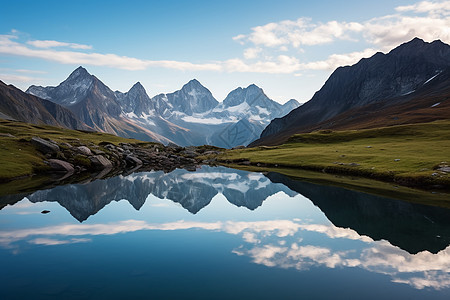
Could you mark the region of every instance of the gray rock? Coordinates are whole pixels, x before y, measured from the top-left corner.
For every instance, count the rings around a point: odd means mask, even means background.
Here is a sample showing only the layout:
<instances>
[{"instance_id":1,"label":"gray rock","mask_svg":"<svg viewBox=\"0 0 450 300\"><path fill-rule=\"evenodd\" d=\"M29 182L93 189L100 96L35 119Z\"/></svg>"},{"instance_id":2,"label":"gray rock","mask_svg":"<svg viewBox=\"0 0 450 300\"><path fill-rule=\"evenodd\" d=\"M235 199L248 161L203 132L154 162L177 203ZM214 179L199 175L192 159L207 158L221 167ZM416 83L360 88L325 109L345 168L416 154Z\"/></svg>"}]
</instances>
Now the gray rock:
<instances>
[{"instance_id":1,"label":"gray rock","mask_svg":"<svg viewBox=\"0 0 450 300\"><path fill-rule=\"evenodd\" d=\"M181 152L185 157L190 158L194 158L198 156L199 154L193 151L186 150Z\"/></svg>"},{"instance_id":2,"label":"gray rock","mask_svg":"<svg viewBox=\"0 0 450 300\"><path fill-rule=\"evenodd\" d=\"M76 147L77 151L84 155L90 156L93 155L91 151L88 147L84 146L78 146L80 147Z\"/></svg>"},{"instance_id":3,"label":"gray rock","mask_svg":"<svg viewBox=\"0 0 450 300\"><path fill-rule=\"evenodd\" d=\"M61 144L59 145L64 146L70 149L71 147L72 149L72 145L66 142L59 143Z\"/></svg>"},{"instance_id":4,"label":"gray rock","mask_svg":"<svg viewBox=\"0 0 450 300\"><path fill-rule=\"evenodd\" d=\"M446 166L444 167L438 168L437 170L442 172L449 173L450 173L450 167Z\"/></svg>"},{"instance_id":5,"label":"gray rock","mask_svg":"<svg viewBox=\"0 0 450 300\"><path fill-rule=\"evenodd\" d=\"M115 146L111 144L106 144L108 145L104 146L105 148L111 151L115 150Z\"/></svg>"},{"instance_id":6,"label":"gray rock","mask_svg":"<svg viewBox=\"0 0 450 300\"><path fill-rule=\"evenodd\" d=\"M9 133L0 133L0 137L4 137L15 138L15 136Z\"/></svg>"},{"instance_id":7,"label":"gray rock","mask_svg":"<svg viewBox=\"0 0 450 300\"><path fill-rule=\"evenodd\" d=\"M127 155L125 159L127 162L128 163L132 164L130 165L139 166L143 164L143 163L140 159L131 155Z\"/></svg>"},{"instance_id":8,"label":"gray rock","mask_svg":"<svg viewBox=\"0 0 450 300\"><path fill-rule=\"evenodd\" d=\"M65 161L64 161L57 159L49 159L48 162L50 167L55 171L61 172L72 173L75 171L73 165Z\"/></svg>"},{"instance_id":9,"label":"gray rock","mask_svg":"<svg viewBox=\"0 0 450 300\"><path fill-rule=\"evenodd\" d=\"M195 146L189 146L185 147L185 150L190 151L196 152L195 151L197 150L197 147Z\"/></svg>"},{"instance_id":10,"label":"gray rock","mask_svg":"<svg viewBox=\"0 0 450 300\"><path fill-rule=\"evenodd\" d=\"M99 170L101 169L110 168L112 167L112 163L108 159L101 155L96 155L91 157L90 158L91 162L94 168Z\"/></svg>"},{"instance_id":11,"label":"gray rock","mask_svg":"<svg viewBox=\"0 0 450 300\"><path fill-rule=\"evenodd\" d=\"M223 152L215 151L206 151L202 154L205 155L217 155L222 153Z\"/></svg>"},{"instance_id":12,"label":"gray rock","mask_svg":"<svg viewBox=\"0 0 450 300\"><path fill-rule=\"evenodd\" d=\"M173 148L177 148L180 147L176 144L172 142L169 142L167 146L168 147Z\"/></svg>"},{"instance_id":13,"label":"gray rock","mask_svg":"<svg viewBox=\"0 0 450 300\"><path fill-rule=\"evenodd\" d=\"M396 162L400 161L400 159L394 159L395 163Z\"/></svg>"},{"instance_id":14,"label":"gray rock","mask_svg":"<svg viewBox=\"0 0 450 300\"><path fill-rule=\"evenodd\" d=\"M91 152L92 152L96 155L100 155L105 154L105 152L101 150L97 149L92 149Z\"/></svg>"},{"instance_id":15,"label":"gray rock","mask_svg":"<svg viewBox=\"0 0 450 300\"><path fill-rule=\"evenodd\" d=\"M36 147L36 149L45 154L51 153L55 153L59 151L61 151L60 150L59 146L51 142L45 140L39 137L34 137L31 139L31 143Z\"/></svg>"}]
</instances>

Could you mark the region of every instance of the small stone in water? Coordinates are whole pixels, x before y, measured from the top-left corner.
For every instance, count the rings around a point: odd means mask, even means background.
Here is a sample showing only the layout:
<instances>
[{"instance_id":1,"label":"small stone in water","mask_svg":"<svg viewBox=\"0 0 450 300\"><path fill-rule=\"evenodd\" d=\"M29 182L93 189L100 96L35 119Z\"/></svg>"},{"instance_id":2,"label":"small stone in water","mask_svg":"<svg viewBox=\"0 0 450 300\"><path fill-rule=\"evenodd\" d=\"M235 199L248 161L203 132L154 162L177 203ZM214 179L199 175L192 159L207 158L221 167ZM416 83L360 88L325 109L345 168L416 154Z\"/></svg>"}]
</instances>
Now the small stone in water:
<instances>
[{"instance_id":1,"label":"small stone in water","mask_svg":"<svg viewBox=\"0 0 450 300\"><path fill-rule=\"evenodd\" d=\"M47 214L51 211L47 210L44 210L40 212L43 214Z\"/></svg>"}]
</instances>

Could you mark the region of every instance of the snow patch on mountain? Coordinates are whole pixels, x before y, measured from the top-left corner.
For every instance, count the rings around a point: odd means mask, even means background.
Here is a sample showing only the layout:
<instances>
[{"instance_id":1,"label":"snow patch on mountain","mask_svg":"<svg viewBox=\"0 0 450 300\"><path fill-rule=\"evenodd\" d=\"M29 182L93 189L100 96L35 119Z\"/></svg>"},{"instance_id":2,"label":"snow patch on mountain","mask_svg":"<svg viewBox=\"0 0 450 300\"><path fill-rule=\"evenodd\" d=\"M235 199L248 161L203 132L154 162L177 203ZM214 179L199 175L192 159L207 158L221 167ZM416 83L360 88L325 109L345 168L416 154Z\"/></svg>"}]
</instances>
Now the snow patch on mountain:
<instances>
[{"instance_id":1,"label":"snow patch on mountain","mask_svg":"<svg viewBox=\"0 0 450 300\"><path fill-rule=\"evenodd\" d=\"M202 124L208 124L213 125L222 124L226 122L228 122L227 121L223 119L213 118L205 118L190 116L185 116L181 118L181 119L186 122Z\"/></svg>"}]
</instances>

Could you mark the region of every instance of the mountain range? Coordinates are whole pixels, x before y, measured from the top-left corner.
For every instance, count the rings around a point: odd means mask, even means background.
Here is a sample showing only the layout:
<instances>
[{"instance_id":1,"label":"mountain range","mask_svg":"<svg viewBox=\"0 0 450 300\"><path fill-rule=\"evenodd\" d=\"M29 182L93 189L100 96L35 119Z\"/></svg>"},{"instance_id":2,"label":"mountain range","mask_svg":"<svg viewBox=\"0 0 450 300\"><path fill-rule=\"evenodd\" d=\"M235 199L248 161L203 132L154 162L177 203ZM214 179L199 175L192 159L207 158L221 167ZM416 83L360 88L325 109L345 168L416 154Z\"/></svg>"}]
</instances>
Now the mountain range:
<instances>
[{"instance_id":1,"label":"mountain range","mask_svg":"<svg viewBox=\"0 0 450 300\"><path fill-rule=\"evenodd\" d=\"M339 67L331 75L320 90L315 93L312 99L301 105L294 99L282 105L268 98L262 89L253 84L245 88L238 88L230 92L222 102L217 101L208 89L197 80L191 80L179 90L169 94L160 94L150 98L141 83L134 84L128 92L113 91L82 67L77 68L68 78L55 87L30 86L26 93L0 82L0 117L38 124L42 123L75 129L94 130L149 141L155 141L167 144L171 142L182 146L207 144L228 148L240 145L276 145L284 142L293 134L325 129L341 130L370 128L447 119L450 111L450 46L438 40L430 43L416 38L384 54L380 52L351 66Z\"/></svg>"},{"instance_id":2,"label":"mountain range","mask_svg":"<svg viewBox=\"0 0 450 300\"><path fill-rule=\"evenodd\" d=\"M229 148L240 145L246 145L258 137L267 124L274 118L284 116L300 104L295 100L291 100L282 105L268 98L264 93L262 89L253 84L245 88L238 88L229 93L224 101L220 102L215 99L210 91L197 80L193 79L183 86L180 90L166 94L160 94L150 98L140 82L135 83L128 92L113 91L83 67L79 67L69 75L67 79L55 87L30 86L26 93L55 103L69 110L82 122L94 130L142 140L161 142L165 144L171 142L182 146L207 144ZM238 128L242 134L234 135Z\"/></svg>"},{"instance_id":3,"label":"mountain range","mask_svg":"<svg viewBox=\"0 0 450 300\"><path fill-rule=\"evenodd\" d=\"M438 40L431 43L416 38L403 44L386 54L378 53L369 58L361 60L353 66L340 67L336 69L318 92L302 106L293 110L286 116L274 119L264 130L259 139L252 143L251 146L280 144L284 142L295 133L301 133L324 129L358 129L432 121L442 119L448 119L450 111L450 104L448 100L450 96L450 46Z\"/></svg>"},{"instance_id":4,"label":"mountain range","mask_svg":"<svg viewBox=\"0 0 450 300\"><path fill-rule=\"evenodd\" d=\"M0 80L0 118L4 119L15 120L37 124L42 123L54 126L64 127L73 129L86 130L90 128L78 119L71 111L61 106L50 101L26 94L20 90L11 85L7 85Z\"/></svg>"}]
</instances>

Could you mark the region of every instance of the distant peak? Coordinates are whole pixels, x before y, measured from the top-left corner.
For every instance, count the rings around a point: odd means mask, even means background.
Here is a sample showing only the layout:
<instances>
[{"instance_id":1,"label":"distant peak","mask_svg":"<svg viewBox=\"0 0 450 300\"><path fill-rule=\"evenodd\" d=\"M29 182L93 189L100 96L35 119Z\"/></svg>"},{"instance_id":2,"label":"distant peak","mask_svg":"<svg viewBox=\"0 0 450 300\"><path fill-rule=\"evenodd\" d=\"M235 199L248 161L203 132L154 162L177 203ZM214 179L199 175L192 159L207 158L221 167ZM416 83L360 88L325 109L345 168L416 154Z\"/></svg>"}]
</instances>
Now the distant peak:
<instances>
[{"instance_id":1,"label":"distant peak","mask_svg":"<svg viewBox=\"0 0 450 300\"><path fill-rule=\"evenodd\" d=\"M193 79L191 80L186 84L181 88L183 89L187 89L200 88L205 89L205 88L197 79Z\"/></svg>"},{"instance_id":2,"label":"distant peak","mask_svg":"<svg viewBox=\"0 0 450 300\"><path fill-rule=\"evenodd\" d=\"M69 76L68 79L74 79L79 77L83 77L90 76L90 75L86 69L81 66L80 66L72 72Z\"/></svg>"},{"instance_id":3,"label":"distant peak","mask_svg":"<svg viewBox=\"0 0 450 300\"><path fill-rule=\"evenodd\" d=\"M255 84L251 84L246 88L249 89L261 89Z\"/></svg>"},{"instance_id":4,"label":"distant peak","mask_svg":"<svg viewBox=\"0 0 450 300\"><path fill-rule=\"evenodd\" d=\"M146 95L146 91L145 89L139 81L137 82L132 86L128 92L128 93L133 92L138 93L142 93L140 94L145 93Z\"/></svg>"},{"instance_id":5,"label":"distant peak","mask_svg":"<svg viewBox=\"0 0 450 300\"><path fill-rule=\"evenodd\" d=\"M80 66L79 67L75 69L75 71L79 70L82 71L86 71L87 73L87 71L84 67Z\"/></svg>"},{"instance_id":6,"label":"distant peak","mask_svg":"<svg viewBox=\"0 0 450 300\"><path fill-rule=\"evenodd\" d=\"M389 54L401 55L406 56L416 56L420 53L424 54L423 53L427 54L431 51L438 52L444 48L447 52L450 46L444 43L439 40L436 40L430 43L423 40L417 37L416 37L408 42L404 43L390 51Z\"/></svg>"},{"instance_id":7,"label":"distant peak","mask_svg":"<svg viewBox=\"0 0 450 300\"><path fill-rule=\"evenodd\" d=\"M424 40L421 39L417 37L413 38L410 42L418 43L419 41L421 43L425 43Z\"/></svg>"},{"instance_id":8,"label":"distant peak","mask_svg":"<svg viewBox=\"0 0 450 300\"><path fill-rule=\"evenodd\" d=\"M301 104L295 99L291 99L284 104L291 104L289 103L296 104Z\"/></svg>"},{"instance_id":9,"label":"distant peak","mask_svg":"<svg viewBox=\"0 0 450 300\"><path fill-rule=\"evenodd\" d=\"M132 87L132 89L135 88L144 89L144 88L140 82L139 81L135 83Z\"/></svg>"}]
</instances>

